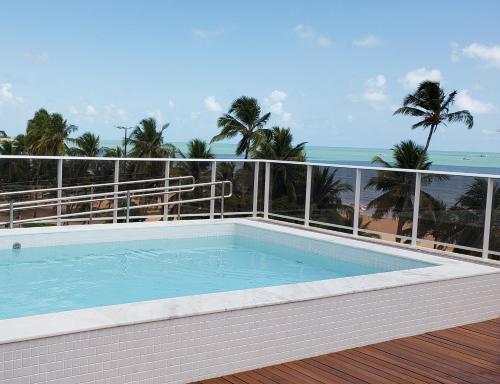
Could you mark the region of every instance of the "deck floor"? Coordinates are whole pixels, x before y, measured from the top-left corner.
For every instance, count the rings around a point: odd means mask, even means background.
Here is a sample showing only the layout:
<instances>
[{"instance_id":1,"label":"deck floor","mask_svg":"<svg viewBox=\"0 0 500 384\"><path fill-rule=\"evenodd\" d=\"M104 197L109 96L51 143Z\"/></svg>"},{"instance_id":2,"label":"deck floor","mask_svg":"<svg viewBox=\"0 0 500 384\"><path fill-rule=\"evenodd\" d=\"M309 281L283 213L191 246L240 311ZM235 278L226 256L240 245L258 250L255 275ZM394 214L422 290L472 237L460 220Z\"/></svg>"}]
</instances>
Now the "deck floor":
<instances>
[{"instance_id":1,"label":"deck floor","mask_svg":"<svg viewBox=\"0 0 500 384\"><path fill-rule=\"evenodd\" d=\"M434 383L487 384L500 383L500 318L497 319L390 341L306 359L198 382L198 384L271 384L343 384Z\"/></svg>"}]
</instances>

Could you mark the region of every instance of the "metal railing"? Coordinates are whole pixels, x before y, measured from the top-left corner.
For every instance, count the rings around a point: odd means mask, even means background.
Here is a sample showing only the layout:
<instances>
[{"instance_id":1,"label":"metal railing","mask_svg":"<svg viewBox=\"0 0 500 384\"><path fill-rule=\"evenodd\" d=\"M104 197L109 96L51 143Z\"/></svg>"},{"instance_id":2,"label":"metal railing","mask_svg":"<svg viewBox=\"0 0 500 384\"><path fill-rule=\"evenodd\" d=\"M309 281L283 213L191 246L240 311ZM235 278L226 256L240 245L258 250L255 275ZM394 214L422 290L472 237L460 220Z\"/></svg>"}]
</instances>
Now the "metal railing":
<instances>
[{"instance_id":1,"label":"metal railing","mask_svg":"<svg viewBox=\"0 0 500 384\"><path fill-rule=\"evenodd\" d=\"M210 187L209 211L201 213L186 213L186 217L205 217L214 218L217 214L215 210L215 198L218 175L217 167L224 163L241 164L254 174L248 182L248 192L251 196L251 210L231 211L231 207L227 208L227 204L221 201L221 207L225 214L258 217L269 219L292 221L307 226L315 226L349 233L354 237L370 235L385 236L389 235L414 247L429 245L442 247L449 250L459 250L479 253L485 258L491 257L500 258L500 250L490 248L490 235L493 229L498 230L499 223L492 223L494 196L495 185L500 185L500 175L490 174L404 169L311 162L287 162L272 160L242 159L186 159L112 158L58 157L30 156L0 156L0 160L29 161L41 160L57 161L57 188L53 189L58 193L57 197L62 203L63 161L97 161L105 163L114 162L114 182L109 184L116 188L110 196L122 201L127 197L118 193L120 166L129 162L139 162L162 163L165 178L156 180L163 183L167 189L156 191L143 191L139 193L164 193L164 205L169 200L167 191L176 192L170 186L172 178L169 177L174 164L199 162L209 164L208 176L210 183L204 185ZM445 242L421 236L419 232L422 206L421 196L425 193L426 184L423 180L429 176L447 178L459 177L476 178L486 181L486 194L482 203L485 215L481 224L482 247L468 245ZM411 218L408 222L410 232L400 233L391 233L372 227L360 226L365 203L361 200L367 189L363 179L367 173L382 172L406 173L411 180L412 196L412 207ZM325 221L314 217L313 171L318 167L352 172L352 200L348 205L354 214L349 225ZM284 212L274 209L273 190L274 166L296 166L302 169L303 196L299 216L293 216ZM59 204L56 218L58 225L63 218ZM166 208L163 214L155 217L164 219L169 216ZM113 210L113 223L117 220L118 210ZM0 198L7 198L11 192L0 193ZM239 190L243 186L235 184L235 189ZM6 209L5 203L0 208Z\"/></svg>"},{"instance_id":2,"label":"metal railing","mask_svg":"<svg viewBox=\"0 0 500 384\"><path fill-rule=\"evenodd\" d=\"M0 193L0 198L33 193L59 192L86 189L90 189L92 193L69 196L60 196L53 198L36 199L23 201L16 201L12 200L8 203L0 204L0 212L8 212L9 221L0 223L14 229L14 224L20 224L54 220L60 225L62 219L78 217L88 218L89 222L93 220L95 214L125 212L125 223L130 222L130 210L155 207L165 207L167 212L169 207L174 206L178 207L177 217L180 217L181 205L189 203L220 200L220 217L224 219L224 199L231 197L233 192L232 182L227 180L201 183L195 183L194 176L179 176L166 178L134 180L133 181L93 184L74 186L13 191ZM113 186L129 186L135 184L144 184L156 182L169 182L177 181L179 185L124 190L118 191L96 193L92 192L98 188ZM58 207L57 214L53 215L14 220L15 212L49 207ZM203 187L214 187L214 195L196 198L182 199L182 193L191 192ZM61 208L70 204L88 204L91 209L84 211L62 214ZM165 198L161 203L155 202L146 204L130 205L134 198L161 196ZM93 210L93 202L113 201L113 208ZM168 196L171 192L179 197L176 201L169 201ZM125 207L119 207L117 203L125 199ZM215 194L216 186L220 186L220 195ZM191 180L191 184L182 184L182 180ZM120 218L115 214L112 220L116 221ZM227 184L229 188L229 193L225 194ZM105 217L96 220L110 220Z\"/></svg>"}]
</instances>

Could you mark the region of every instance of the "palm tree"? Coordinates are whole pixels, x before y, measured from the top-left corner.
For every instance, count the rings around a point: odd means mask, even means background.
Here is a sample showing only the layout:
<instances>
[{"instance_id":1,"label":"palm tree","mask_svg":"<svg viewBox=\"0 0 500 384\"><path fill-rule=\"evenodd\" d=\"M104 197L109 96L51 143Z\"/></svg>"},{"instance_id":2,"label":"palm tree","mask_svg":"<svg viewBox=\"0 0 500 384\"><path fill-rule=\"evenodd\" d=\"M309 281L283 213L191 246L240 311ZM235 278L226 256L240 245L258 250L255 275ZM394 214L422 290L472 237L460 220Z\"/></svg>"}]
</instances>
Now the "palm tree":
<instances>
[{"instance_id":1,"label":"palm tree","mask_svg":"<svg viewBox=\"0 0 500 384\"><path fill-rule=\"evenodd\" d=\"M338 169L333 170L326 167L322 169L314 166L312 175L311 196L311 207L313 214L316 210L318 216L338 224L345 222L346 215L346 211L353 208L344 204L342 200L342 194L348 192L352 192L352 187L336 176Z\"/></svg>"},{"instance_id":2,"label":"palm tree","mask_svg":"<svg viewBox=\"0 0 500 384\"><path fill-rule=\"evenodd\" d=\"M271 114L267 113L261 116L261 109L256 99L244 96L234 100L228 112L218 119L218 127L221 128L221 132L212 138L211 142L232 138L241 134L241 138L237 145L236 154L241 156L243 153L246 160L250 153L264 138L265 129L263 128L269 119Z\"/></svg>"},{"instance_id":3,"label":"palm tree","mask_svg":"<svg viewBox=\"0 0 500 384\"><path fill-rule=\"evenodd\" d=\"M457 94L456 90L447 95L441 87L439 82L425 81L420 84L415 92L406 96L403 102L403 106L395 111L394 115L399 114L412 116L420 118L420 121L412 125L412 129L421 128L429 128L427 140L417 164L417 169L424 160L424 154L426 154L429 147L432 136L440 125L446 125L446 123L461 122L465 124L469 130L473 127L473 117L468 110L464 110L453 112L449 112L451 107Z\"/></svg>"},{"instance_id":4,"label":"palm tree","mask_svg":"<svg viewBox=\"0 0 500 384\"><path fill-rule=\"evenodd\" d=\"M375 219L380 219L390 213L397 222L396 236L401 236L405 233L403 230L406 224L411 223L412 219L414 194L415 192L415 174L410 172L385 170L381 170L373 177L369 180L365 188L373 188L377 191L383 192L371 201L370 201L367 208L375 210L371 216ZM387 168L418 169L425 170L430 169L432 162L428 160L428 155L422 147L410 140L401 142L393 147L393 152L394 164L389 163L377 155L371 162ZM427 193L421 190L421 196L420 203L423 207L435 199ZM421 181L422 185L428 185L434 180L442 177L423 174Z\"/></svg>"},{"instance_id":5,"label":"palm tree","mask_svg":"<svg viewBox=\"0 0 500 384\"><path fill-rule=\"evenodd\" d=\"M124 154L123 147L119 146L117 146L113 148L109 147L105 147L103 148L104 152L104 157L112 157L119 158L124 157Z\"/></svg>"},{"instance_id":6,"label":"palm tree","mask_svg":"<svg viewBox=\"0 0 500 384\"><path fill-rule=\"evenodd\" d=\"M2 178L4 182L9 183L18 182L29 179L29 165L26 161L7 159L3 159L0 163L0 178ZM25 135L19 134L11 141L0 141L0 155L26 155L25 140Z\"/></svg>"},{"instance_id":7,"label":"palm tree","mask_svg":"<svg viewBox=\"0 0 500 384\"><path fill-rule=\"evenodd\" d=\"M454 228L450 236L451 242L462 245L466 245L470 247L481 248L483 240L486 205L487 189L487 180L482 178L475 178L474 181L464 194L460 196L451 211L455 214L453 222ZM497 215L500 210L500 186L496 183L493 188L492 205L492 209L493 215ZM490 249L500 249L500 240L499 231L494 229L490 234ZM463 250L457 249L457 251L464 253ZM494 227L495 216L492 221Z\"/></svg>"},{"instance_id":8,"label":"palm tree","mask_svg":"<svg viewBox=\"0 0 500 384\"><path fill-rule=\"evenodd\" d=\"M70 154L74 156L89 157L97 157L99 154L101 149L100 144L100 137L88 131L75 139L69 140L77 146L70 149Z\"/></svg>"},{"instance_id":9,"label":"palm tree","mask_svg":"<svg viewBox=\"0 0 500 384\"><path fill-rule=\"evenodd\" d=\"M192 159L213 159L214 156L209 145L206 141L196 138L188 142L187 148L188 150L186 155L180 149L178 152L181 157L185 159L187 158ZM182 162L183 171L190 175L194 176L196 181L200 181L200 177L209 167L209 162L198 162L192 161L190 162Z\"/></svg>"},{"instance_id":10,"label":"palm tree","mask_svg":"<svg viewBox=\"0 0 500 384\"><path fill-rule=\"evenodd\" d=\"M264 133L265 139L260 142L255 152L255 158L286 161L305 161L305 141L295 145L293 143L293 136L289 128L284 128L274 127ZM287 208L298 202L297 190L303 190L304 175L305 167L300 165L277 163L273 163L271 168L272 172L272 196L274 208L283 203L283 209ZM284 201L285 197L287 201Z\"/></svg>"},{"instance_id":11,"label":"palm tree","mask_svg":"<svg viewBox=\"0 0 500 384\"><path fill-rule=\"evenodd\" d=\"M175 156L175 145L164 143L164 138L163 136L165 131L168 127L169 123L165 124L159 130L157 127L157 122L153 117L144 119L134 128L128 141L132 145L132 149L130 152L131 157L149 158L171 157Z\"/></svg>"},{"instance_id":12,"label":"palm tree","mask_svg":"<svg viewBox=\"0 0 500 384\"><path fill-rule=\"evenodd\" d=\"M45 109L41 109L35 113L33 118L28 121L26 132L26 142L29 153L35 155L50 156L63 155L67 153L68 149L68 143L70 135L77 130L77 127L68 123L61 114L55 113L50 114Z\"/></svg>"}]
</instances>

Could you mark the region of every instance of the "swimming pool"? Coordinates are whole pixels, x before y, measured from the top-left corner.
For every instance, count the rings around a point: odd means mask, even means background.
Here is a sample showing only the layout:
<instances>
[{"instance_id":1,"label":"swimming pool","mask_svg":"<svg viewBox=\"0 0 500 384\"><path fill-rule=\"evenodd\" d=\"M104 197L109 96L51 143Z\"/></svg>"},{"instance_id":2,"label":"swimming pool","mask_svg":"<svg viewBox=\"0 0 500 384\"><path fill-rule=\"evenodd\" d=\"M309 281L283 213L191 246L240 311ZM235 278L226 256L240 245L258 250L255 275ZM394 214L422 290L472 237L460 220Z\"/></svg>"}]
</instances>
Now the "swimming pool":
<instances>
[{"instance_id":1,"label":"swimming pool","mask_svg":"<svg viewBox=\"0 0 500 384\"><path fill-rule=\"evenodd\" d=\"M500 311L499 269L414 251L245 219L225 219L159 223L144 223L5 230L0 232L0 363L8 358L0 377L22 375L44 383L56 379L84 380L85 371L69 372L63 367L78 365L92 371L96 382L104 382L111 377L122 383L134 382L153 377L161 382L178 383L197 380L394 338L495 317ZM39 378L33 365L53 373ZM15 241L21 244L21 250L11 249Z\"/></svg>"}]
</instances>

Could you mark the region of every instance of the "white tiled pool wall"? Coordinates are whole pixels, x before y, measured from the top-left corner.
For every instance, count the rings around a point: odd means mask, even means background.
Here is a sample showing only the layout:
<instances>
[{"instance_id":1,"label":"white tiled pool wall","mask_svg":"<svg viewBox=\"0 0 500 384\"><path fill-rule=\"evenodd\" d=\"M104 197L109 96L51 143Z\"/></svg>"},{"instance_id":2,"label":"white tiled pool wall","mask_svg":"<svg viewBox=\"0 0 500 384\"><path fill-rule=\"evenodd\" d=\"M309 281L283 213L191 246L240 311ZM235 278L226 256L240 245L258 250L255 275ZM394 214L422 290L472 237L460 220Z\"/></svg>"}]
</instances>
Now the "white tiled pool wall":
<instances>
[{"instance_id":1,"label":"white tiled pool wall","mask_svg":"<svg viewBox=\"0 0 500 384\"><path fill-rule=\"evenodd\" d=\"M0 345L0 383L5 384L32 384L37 383L64 384L83 383L106 384L151 384L182 383L336 351L386 340L498 317L500 313L500 280L498 274L486 275L385 289L299 302L224 312L96 330Z\"/></svg>"},{"instance_id":2,"label":"white tiled pool wall","mask_svg":"<svg viewBox=\"0 0 500 384\"><path fill-rule=\"evenodd\" d=\"M280 244L307 252L313 253L317 253L334 257L336 259L348 262L358 262L371 267L389 270L399 270L415 268L415 260L411 260L400 256L395 256L378 252L371 249L354 248L339 244L332 245L331 241L318 240L294 234L283 232L271 231L268 229L245 225L235 225L235 233L247 237L257 240L264 241L280 245ZM284 231L290 230L284 227Z\"/></svg>"}]
</instances>

